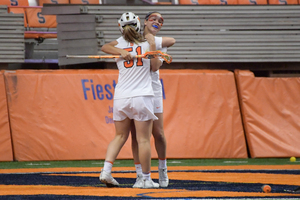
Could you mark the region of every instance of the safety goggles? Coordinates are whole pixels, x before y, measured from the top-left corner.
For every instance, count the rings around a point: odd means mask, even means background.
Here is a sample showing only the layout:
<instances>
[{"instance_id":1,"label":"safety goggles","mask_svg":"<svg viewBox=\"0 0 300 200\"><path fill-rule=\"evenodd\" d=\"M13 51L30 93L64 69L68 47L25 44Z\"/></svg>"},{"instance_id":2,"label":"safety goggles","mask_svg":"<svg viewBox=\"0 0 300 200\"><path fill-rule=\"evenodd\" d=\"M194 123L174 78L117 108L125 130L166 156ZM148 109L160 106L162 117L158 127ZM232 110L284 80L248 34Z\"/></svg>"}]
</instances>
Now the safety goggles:
<instances>
[{"instance_id":1,"label":"safety goggles","mask_svg":"<svg viewBox=\"0 0 300 200\"><path fill-rule=\"evenodd\" d=\"M160 25L161 27L163 25L164 19L161 17L157 15L153 14L148 17L148 21L153 22L153 21L157 21Z\"/></svg>"}]
</instances>

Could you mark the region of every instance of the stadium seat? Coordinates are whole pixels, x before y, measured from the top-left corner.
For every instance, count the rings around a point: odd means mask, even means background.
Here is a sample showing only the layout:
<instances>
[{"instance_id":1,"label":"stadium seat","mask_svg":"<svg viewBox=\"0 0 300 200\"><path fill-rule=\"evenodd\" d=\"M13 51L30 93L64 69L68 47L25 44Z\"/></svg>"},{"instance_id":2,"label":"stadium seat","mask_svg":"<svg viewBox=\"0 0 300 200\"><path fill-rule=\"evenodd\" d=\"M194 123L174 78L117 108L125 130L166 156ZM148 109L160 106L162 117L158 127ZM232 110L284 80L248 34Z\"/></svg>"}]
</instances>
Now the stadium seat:
<instances>
[{"instance_id":1,"label":"stadium seat","mask_svg":"<svg viewBox=\"0 0 300 200\"><path fill-rule=\"evenodd\" d=\"M57 38L57 34L58 33L49 31L52 28L56 28L57 27L56 16L50 15L42 15L42 7L29 7L25 8L28 26L27 31L25 31L25 38L33 38L37 39L42 38Z\"/></svg>"},{"instance_id":2,"label":"stadium seat","mask_svg":"<svg viewBox=\"0 0 300 200\"><path fill-rule=\"evenodd\" d=\"M43 4L69 4L69 0L39 0L38 2L39 6L43 6Z\"/></svg>"},{"instance_id":3,"label":"stadium seat","mask_svg":"<svg viewBox=\"0 0 300 200\"><path fill-rule=\"evenodd\" d=\"M215 5L234 5L238 4L238 0L210 0L210 4Z\"/></svg>"},{"instance_id":4,"label":"stadium seat","mask_svg":"<svg viewBox=\"0 0 300 200\"><path fill-rule=\"evenodd\" d=\"M298 4L298 0L269 0L269 4L285 4L287 5L292 4Z\"/></svg>"},{"instance_id":5,"label":"stadium seat","mask_svg":"<svg viewBox=\"0 0 300 200\"><path fill-rule=\"evenodd\" d=\"M188 5L194 5L201 4L199 5L206 4L210 4L210 0L179 0L179 4Z\"/></svg>"},{"instance_id":6,"label":"stadium seat","mask_svg":"<svg viewBox=\"0 0 300 200\"><path fill-rule=\"evenodd\" d=\"M179 2L180 4L193 5L198 5L196 4L203 5L237 5L235 4L244 5L256 5L260 4L265 5L263 4L268 4L267 0L180 0ZM276 0L279 1L288 1L286 0ZM296 0L289 0L292 1L298 1Z\"/></svg>"},{"instance_id":7,"label":"stadium seat","mask_svg":"<svg viewBox=\"0 0 300 200\"><path fill-rule=\"evenodd\" d=\"M70 0L70 4L98 4L101 2L98 0Z\"/></svg>"},{"instance_id":8,"label":"stadium seat","mask_svg":"<svg viewBox=\"0 0 300 200\"><path fill-rule=\"evenodd\" d=\"M17 14L15 13L20 13L24 15L24 27L27 27L28 25L26 16L25 9L24 7L18 7L12 6L14 7L10 6L8 7L8 11L9 13L13 13Z\"/></svg>"},{"instance_id":9,"label":"stadium seat","mask_svg":"<svg viewBox=\"0 0 300 200\"><path fill-rule=\"evenodd\" d=\"M28 0L0 0L0 5L15 6L29 6L29 4Z\"/></svg>"},{"instance_id":10,"label":"stadium seat","mask_svg":"<svg viewBox=\"0 0 300 200\"><path fill-rule=\"evenodd\" d=\"M266 0L238 0L238 4L241 5L267 5L268 3L268 1Z\"/></svg>"}]
</instances>

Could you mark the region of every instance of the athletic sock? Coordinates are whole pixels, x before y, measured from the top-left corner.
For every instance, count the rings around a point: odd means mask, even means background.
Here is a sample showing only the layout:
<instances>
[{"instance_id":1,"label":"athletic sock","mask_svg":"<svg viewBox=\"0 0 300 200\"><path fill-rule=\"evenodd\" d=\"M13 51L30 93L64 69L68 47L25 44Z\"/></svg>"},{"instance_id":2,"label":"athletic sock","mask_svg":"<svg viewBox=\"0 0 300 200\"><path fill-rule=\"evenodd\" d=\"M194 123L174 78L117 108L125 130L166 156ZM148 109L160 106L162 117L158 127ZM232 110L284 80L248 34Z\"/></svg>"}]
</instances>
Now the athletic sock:
<instances>
[{"instance_id":1,"label":"athletic sock","mask_svg":"<svg viewBox=\"0 0 300 200\"><path fill-rule=\"evenodd\" d=\"M146 173L142 173L144 181L145 180L151 180L151 172L148 173L144 174Z\"/></svg>"},{"instance_id":2,"label":"athletic sock","mask_svg":"<svg viewBox=\"0 0 300 200\"><path fill-rule=\"evenodd\" d=\"M135 166L136 171L137 175L138 177L138 175L142 175L142 167L140 163L136 163Z\"/></svg>"},{"instance_id":3,"label":"athletic sock","mask_svg":"<svg viewBox=\"0 0 300 200\"><path fill-rule=\"evenodd\" d=\"M112 170L113 163L108 161L105 161L104 164L103 170L109 173L111 173L111 168Z\"/></svg>"},{"instance_id":4,"label":"athletic sock","mask_svg":"<svg viewBox=\"0 0 300 200\"><path fill-rule=\"evenodd\" d=\"M167 168L167 160L165 159L159 159L159 167L158 168L160 169Z\"/></svg>"}]
</instances>

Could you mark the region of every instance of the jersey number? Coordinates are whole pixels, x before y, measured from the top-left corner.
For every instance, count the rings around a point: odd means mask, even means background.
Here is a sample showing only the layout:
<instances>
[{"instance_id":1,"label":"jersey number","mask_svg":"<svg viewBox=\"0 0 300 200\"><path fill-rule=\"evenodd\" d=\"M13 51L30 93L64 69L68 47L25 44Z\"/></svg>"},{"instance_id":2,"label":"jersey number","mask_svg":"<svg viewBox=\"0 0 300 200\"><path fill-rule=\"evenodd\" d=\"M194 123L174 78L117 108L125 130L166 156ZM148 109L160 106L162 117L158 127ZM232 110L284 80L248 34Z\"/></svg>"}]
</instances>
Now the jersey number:
<instances>
[{"instance_id":1,"label":"jersey number","mask_svg":"<svg viewBox=\"0 0 300 200\"><path fill-rule=\"evenodd\" d=\"M127 68L131 68L134 64L134 62L136 62L136 66L143 66L142 58L138 58L133 60L128 61L124 61L124 67ZM141 52L141 48L142 50L141 46L138 46L135 50L137 54L137 55L141 55L142 54ZM130 47L128 48L123 49L129 52L132 52L133 51L133 47Z\"/></svg>"}]
</instances>

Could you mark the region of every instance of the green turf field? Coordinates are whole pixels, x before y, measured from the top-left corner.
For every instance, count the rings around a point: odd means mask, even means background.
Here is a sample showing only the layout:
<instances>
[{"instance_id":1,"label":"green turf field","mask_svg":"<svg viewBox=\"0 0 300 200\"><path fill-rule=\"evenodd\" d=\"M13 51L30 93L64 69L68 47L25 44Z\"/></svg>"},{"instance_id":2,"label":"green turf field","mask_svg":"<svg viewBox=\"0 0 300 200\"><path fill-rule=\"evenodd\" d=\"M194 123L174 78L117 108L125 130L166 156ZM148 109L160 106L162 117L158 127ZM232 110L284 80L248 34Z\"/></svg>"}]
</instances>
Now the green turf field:
<instances>
[{"instance_id":1,"label":"green turf field","mask_svg":"<svg viewBox=\"0 0 300 200\"><path fill-rule=\"evenodd\" d=\"M290 162L289 158L258 158L254 159L250 158L248 159L168 159L168 166L223 166L246 165L300 165L300 161L299 157L295 162ZM104 160L81 160L79 161L32 161L20 162L16 161L12 162L0 162L0 169L7 169L28 168L42 168L65 167L98 167L98 166L102 167ZM115 167L128 167L133 166L133 160L116 160L114 164ZM152 166L158 166L158 160L152 158Z\"/></svg>"}]
</instances>

